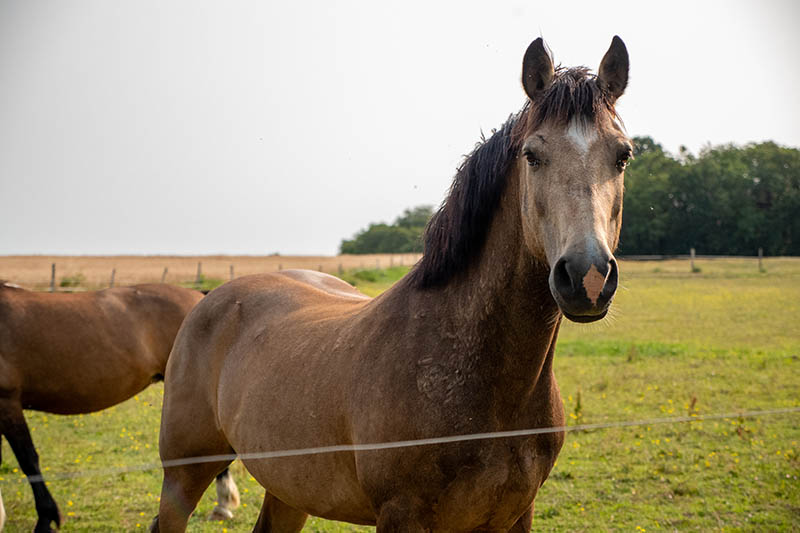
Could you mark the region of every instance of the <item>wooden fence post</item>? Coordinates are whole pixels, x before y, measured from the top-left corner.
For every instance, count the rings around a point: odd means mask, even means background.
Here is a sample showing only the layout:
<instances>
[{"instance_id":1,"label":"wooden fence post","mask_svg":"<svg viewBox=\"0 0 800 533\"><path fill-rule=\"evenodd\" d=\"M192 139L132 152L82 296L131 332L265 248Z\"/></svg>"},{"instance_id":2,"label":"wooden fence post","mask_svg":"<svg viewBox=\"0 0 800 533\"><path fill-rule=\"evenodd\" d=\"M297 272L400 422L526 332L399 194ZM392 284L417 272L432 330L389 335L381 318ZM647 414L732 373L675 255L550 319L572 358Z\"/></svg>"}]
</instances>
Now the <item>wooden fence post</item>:
<instances>
[{"instance_id":1,"label":"wooden fence post","mask_svg":"<svg viewBox=\"0 0 800 533\"><path fill-rule=\"evenodd\" d=\"M695 267L694 262L696 253L695 252L695 248L693 247L691 248L690 249L690 267L692 272L695 272Z\"/></svg>"},{"instance_id":2,"label":"wooden fence post","mask_svg":"<svg viewBox=\"0 0 800 533\"><path fill-rule=\"evenodd\" d=\"M201 284L202 274L202 263L198 261L197 268L197 272L196 277L195 284L198 288Z\"/></svg>"},{"instance_id":3,"label":"wooden fence post","mask_svg":"<svg viewBox=\"0 0 800 533\"><path fill-rule=\"evenodd\" d=\"M161 283L165 283L165 281L168 271L168 267L165 267L163 271L161 279Z\"/></svg>"},{"instance_id":4,"label":"wooden fence post","mask_svg":"<svg viewBox=\"0 0 800 533\"><path fill-rule=\"evenodd\" d=\"M231 281L234 280L234 266L232 263L230 266L230 279Z\"/></svg>"},{"instance_id":5,"label":"wooden fence post","mask_svg":"<svg viewBox=\"0 0 800 533\"><path fill-rule=\"evenodd\" d=\"M763 248L759 246L758 251L758 264L759 272L764 272L763 265Z\"/></svg>"},{"instance_id":6,"label":"wooden fence post","mask_svg":"<svg viewBox=\"0 0 800 533\"><path fill-rule=\"evenodd\" d=\"M51 269L51 274L50 293L55 292L55 282L56 264L52 262Z\"/></svg>"},{"instance_id":7,"label":"wooden fence post","mask_svg":"<svg viewBox=\"0 0 800 533\"><path fill-rule=\"evenodd\" d=\"M339 276L342 276L344 272L344 271L342 263L339 263L338 268L338 272Z\"/></svg>"},{"instance_id":8,"label":"wooden fence post","mask_svg":"<svg viewBox=\"0 0 800 533\"><path fill-rule=\"evenodd\" d=\"M112 267L112 271L110 281L110 288L113 288L115 283L115 275L116 269Z\"/></svg>"}]
</instances>

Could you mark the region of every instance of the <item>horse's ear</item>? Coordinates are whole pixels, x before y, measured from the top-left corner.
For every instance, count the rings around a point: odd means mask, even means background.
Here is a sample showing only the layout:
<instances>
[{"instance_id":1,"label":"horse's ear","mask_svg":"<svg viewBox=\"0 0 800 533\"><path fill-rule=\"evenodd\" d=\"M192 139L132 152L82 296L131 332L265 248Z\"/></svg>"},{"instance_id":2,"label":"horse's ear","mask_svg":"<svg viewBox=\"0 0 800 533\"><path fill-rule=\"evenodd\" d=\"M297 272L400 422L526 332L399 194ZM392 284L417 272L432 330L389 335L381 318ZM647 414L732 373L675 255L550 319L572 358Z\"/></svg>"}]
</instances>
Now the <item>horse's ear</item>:
<instances>
[{"instance_id":1,"label":"horse's ear","mask_svg":"<svg viewBox=\"0 0 800 533\"><path fill-rule=\"evenodd\" d=\"M527 96L532 100L552 83L554 76L554 69L552 60L547 50L541 37L533 41L526 50L523 60L522 77L522 83Z\"/></svg>"},{"instance_id":2,"label":"horse's ear","mask_svg":"<svg viewBox=\"0 0 800 533\"><path fill-rule=\"evenodd\" d=\"M614 36L609 49L604 56L601 62L598 73L598 81L600 85L612 99L613 102L623 94L628 82L629 60L628 53L625 44L618 36Z\"/></svg>"}]
</instances>

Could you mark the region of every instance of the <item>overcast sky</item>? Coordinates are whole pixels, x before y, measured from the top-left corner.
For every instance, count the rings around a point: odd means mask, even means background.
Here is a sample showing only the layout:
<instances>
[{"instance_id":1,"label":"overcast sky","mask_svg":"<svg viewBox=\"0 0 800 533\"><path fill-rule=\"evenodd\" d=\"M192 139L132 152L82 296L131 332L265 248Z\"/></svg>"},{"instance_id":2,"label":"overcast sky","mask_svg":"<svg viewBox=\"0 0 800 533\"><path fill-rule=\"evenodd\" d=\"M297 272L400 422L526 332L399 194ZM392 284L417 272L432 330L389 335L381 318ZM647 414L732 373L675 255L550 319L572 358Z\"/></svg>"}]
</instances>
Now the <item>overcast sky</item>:
<instances>
[{"instance_id":1,"label":"overcast sky","mask_svg":"<svg viewBox=\"0 0 800 533\"><path fill-rule=\"evenodd\" d=\"M522 56L530 40L543 35L560 64L596 67L615 33L627 43L631 62L630 84L617 106L630 135L650 135L674 153L681 144L696 152L707 144L771 141L800 147L800 1L551 2L517 1L292 2L120 1L105 0L58 2L0 0L0 254L336 254L340 241L374 221L391 221L407 207L441 203L458 163L484 132L498 126L525 102L519 79Z\"/></svg>"}]
</instances>

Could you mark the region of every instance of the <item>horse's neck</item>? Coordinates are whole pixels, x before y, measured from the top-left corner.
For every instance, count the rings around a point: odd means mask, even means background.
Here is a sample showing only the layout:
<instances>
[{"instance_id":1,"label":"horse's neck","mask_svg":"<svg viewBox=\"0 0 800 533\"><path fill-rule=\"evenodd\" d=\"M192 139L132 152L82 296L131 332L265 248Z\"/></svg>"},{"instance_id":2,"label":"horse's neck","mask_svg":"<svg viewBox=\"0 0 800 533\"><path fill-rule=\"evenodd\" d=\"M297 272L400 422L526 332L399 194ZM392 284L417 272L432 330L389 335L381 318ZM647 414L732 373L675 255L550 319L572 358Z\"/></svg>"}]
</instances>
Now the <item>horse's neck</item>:
<instances>
[{"instance_id":1,"label":"horse's neck","mask_svg":"<svg viewBox=\"0 0 800 533\"><path fill-rule=\"evenodd\" d=\"M432 352L442 358L465 358L464 367L481 372L488 386L498 387L498 394L518 399L531 394L537 386L550 387L552 355L561 316L549 290L547 267L535 262L524 249L518 209L513 190L508 190L496 213L480 255L465 271L455 276L443 287L431 289L415 289L409 286L402 288L413 316L423 316L434 323L440 335L429 340L439 345Z\"/></svg>"}]
</instances>

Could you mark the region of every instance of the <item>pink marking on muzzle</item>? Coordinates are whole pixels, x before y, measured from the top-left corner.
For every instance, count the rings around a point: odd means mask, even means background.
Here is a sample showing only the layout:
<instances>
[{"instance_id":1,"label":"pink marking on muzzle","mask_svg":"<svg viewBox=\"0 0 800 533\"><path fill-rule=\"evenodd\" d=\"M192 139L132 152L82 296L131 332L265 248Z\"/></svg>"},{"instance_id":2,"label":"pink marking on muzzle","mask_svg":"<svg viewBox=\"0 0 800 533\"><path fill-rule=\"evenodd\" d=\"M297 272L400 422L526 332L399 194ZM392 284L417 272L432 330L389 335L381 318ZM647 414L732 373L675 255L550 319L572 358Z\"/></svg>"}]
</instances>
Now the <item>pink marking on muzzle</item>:
<instances>
[{"instance_id":1,"label":"pink marking on muzzle","mask_svg":"<svg viewBox=\"0 0 800 533\"><path fill-rule=\"evenodd\" d=\"M583 279L583 285L587 295L594 306L595 306L605 284L606 279L597 269L594 264L592 264Z\"/></svg>"}]
</instances>

